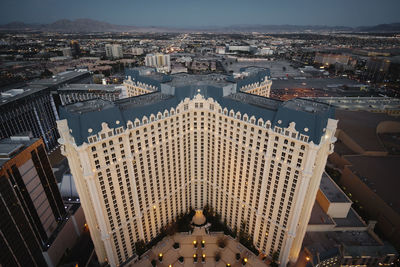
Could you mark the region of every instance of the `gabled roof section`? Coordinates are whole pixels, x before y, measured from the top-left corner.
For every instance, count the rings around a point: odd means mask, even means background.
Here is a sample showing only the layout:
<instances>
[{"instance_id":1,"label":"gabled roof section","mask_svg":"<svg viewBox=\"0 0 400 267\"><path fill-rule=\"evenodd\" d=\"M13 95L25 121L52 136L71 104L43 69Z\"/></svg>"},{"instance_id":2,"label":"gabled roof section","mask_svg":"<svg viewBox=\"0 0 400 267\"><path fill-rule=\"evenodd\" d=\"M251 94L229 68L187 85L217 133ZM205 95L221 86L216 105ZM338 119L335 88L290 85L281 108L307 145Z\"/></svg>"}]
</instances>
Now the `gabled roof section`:
<instances>
[{"instance_id":1,"label":"gabled roof section","mask_svg":"<svg viewBox=\"0 0 400 267\"><path fill-rule=\"evenodd\" d=\"M268 69L264 69L259 71L254 74L252 74L247 77L243 79L238 79L236 80L237 84L237 86L239 89L244 86L255 83L260 83L265 81L266 77L269 79L271 78L270 70Z\"/></svg>"},{"instance_id":2,"label":"gabled roof section","mask_svg":"<svg viewBox=\"0 0 400 267\"><path fill-rule=\"evenodd\" d=\"M156 87L158 91L161 90L161 83L165 83L170 81L173 79L168 75L162 75L161 79L160 80L152 79L152 78L140 75L138 70L131 69L127 69L126 71L125 69L125 76L130 76L132 80L132 81L147 84Z\"/></svg>"}]
</instances>

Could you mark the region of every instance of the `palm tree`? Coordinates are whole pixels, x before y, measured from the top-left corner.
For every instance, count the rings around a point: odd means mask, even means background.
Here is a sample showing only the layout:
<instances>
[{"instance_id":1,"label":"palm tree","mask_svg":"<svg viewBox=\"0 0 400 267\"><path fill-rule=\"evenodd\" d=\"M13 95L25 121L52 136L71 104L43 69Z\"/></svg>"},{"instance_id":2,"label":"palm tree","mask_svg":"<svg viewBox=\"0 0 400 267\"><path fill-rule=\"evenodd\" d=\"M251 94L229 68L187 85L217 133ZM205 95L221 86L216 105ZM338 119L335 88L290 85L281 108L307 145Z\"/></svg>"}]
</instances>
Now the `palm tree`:
<instances>
[{"instance_id":1,"label":"palm tree","mask_svg":"<svg viewBox=\"0 0 400 267\"><path fill-rule=\"evenodd\" d=\"M273 252L272 257L272 258L270 266L273 267L277 267L279 266L278 261L279 258L279 254L277 251Z\"/></svg>"}]
</instances>

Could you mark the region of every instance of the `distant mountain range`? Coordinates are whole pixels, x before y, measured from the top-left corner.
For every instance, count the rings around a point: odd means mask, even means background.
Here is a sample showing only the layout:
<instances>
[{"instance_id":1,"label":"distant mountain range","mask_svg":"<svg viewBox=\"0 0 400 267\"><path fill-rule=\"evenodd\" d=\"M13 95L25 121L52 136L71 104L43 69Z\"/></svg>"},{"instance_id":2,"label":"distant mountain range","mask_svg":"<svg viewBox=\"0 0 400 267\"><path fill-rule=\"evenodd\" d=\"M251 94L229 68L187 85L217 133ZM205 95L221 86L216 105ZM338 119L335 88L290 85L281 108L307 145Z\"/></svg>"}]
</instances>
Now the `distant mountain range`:
<instances>
[{"instance_id":1,"label":"distant mountain range","mask_svg":"<svg viewBox=\"0 0 400 267\"><path fill-rule=\"evenodd\" d=\"M324 32L328 31L333 32L366 32L370 33L375 32L400 32L400 23L384 24L373 26L354 27L334 26L326 26L312 25L308 26L290 25L235 25L223 27L218 26L196 27L179 28L173 27L156 27L158 26L143 27L123 25L116 25L105 22L88 19L78 19L74 20L62 19L49 24L28 24L21 22L13 22L6 24L0 26L0 31L38 31L61 32L69 33L78 32L84 33L95 32L205 32L228 33L261 32L259 33L285 33L308 32Z\"/></svg>"}]
</instances>

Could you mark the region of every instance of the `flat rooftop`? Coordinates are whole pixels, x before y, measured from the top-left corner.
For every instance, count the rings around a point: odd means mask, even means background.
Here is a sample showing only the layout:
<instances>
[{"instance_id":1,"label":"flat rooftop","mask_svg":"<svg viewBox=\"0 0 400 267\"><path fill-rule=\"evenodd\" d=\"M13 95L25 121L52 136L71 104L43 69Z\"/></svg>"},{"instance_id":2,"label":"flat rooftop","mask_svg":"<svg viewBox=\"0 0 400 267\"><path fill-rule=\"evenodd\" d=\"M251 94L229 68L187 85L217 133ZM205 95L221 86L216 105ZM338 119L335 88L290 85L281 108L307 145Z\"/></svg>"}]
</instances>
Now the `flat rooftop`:
<instances>
[{"instance_id":1,"label":"flat rooftop","mask_svg":"<svg viewBox=\"0 0 400 267\"><path fill-rule=\"evenodd\" d=\"M119 92L123 86L121 85L112 85L94 84L68 84L56 90L63 92L64 91L95 91L114 92Z\"/></svg>"},{"instance_id":2,"label":"flat rooftop","mask_svg":"<svg viewBox=\"0 0 400 267\"><path fill-rule=\"evenodd\" d=\"M40 139L36 138L30 138L27 136L17 136L13 137L7 138L0 140L0 168L8 161L11 159L21 151L25 148L31 145L38 140Z\"/></svg>"},{"instance_id":3,"label":"flat rooftop","mask_svg":"<svg viewBox=\"0 0 400 267\"><path fill-rule=\"evenodd\" d=\"M381 198L398 213L400 214L400 198L398 197L398 193L400 186L399 170L400 162L400 156L387 156L383 157L350 155L352 156L345 156L345 159L353 165L349 167L361 180L366 185Z\"/></svg>"},{"instance_id":4,"label":"flat rooftop","mask_svg":"<svg viewBox=\"0 0 400 267\"><path fill-rule=\"evenodd\" d=\"M172 79L170 82L166 83L167 84L174 87L179 87L189 85L187 84L194 85L199 85L224 86L232 83L227 80L228 76L228 75L214 73L210 74L205 74L199 75L182 73L178 73L176 74L170 75Z\"/></svg>"},{"instance_id":5,"label":"flat rooftop","mask_svg":"<svg viewBox=\"0 0 400 267\"><path fill-rule=\"evenodd\" d=\"M338 125L338 129L342 130L366 151L386 151L376 132L377 125L384 121L400 121L400 118L391 116L381 113L373 113L365 111L349 111L337 109L335 113L336 120L339 120Z\"/></svg>"},{"instance_id":6,"label":"flat rooftop","mask_svg":"<svg viewBox=\"0 0 400 267\"><path fill-rule=\"evenodd\" d=\"M76 113L80 114L90 112L105 110L113 107L114 106L111 102L101 99L93 99L95 100L90 100L78 102L66 106L66 110L72 113Z\"/></svg>"},{"instance_id":7,"label":"flat rooftop","mask_svg":"<svg viewBox=\"0 0 400 267\"><path fill-rule=\"evenodd\" d=\"M351 201L345 194L331 178L326 172L323 172L323 173L320 185L320 189L327 198L331 203L351 203Z\"/></svg>"},{"instance_id":8,"label":"flat rooftop","mask_svg":"<svg viewBox=\"0 0 400 267\"><path fill-rule=\"evenodd\" d=\"M284 102L284 106L291 109L307 112L312 113L328 112L331 108L329 105L324 104L313 101L303 99L299 98L296 98L289 101Z\"/></svg>"},{"instance_id":9,"label":"flat rooftop","mask_svg":"<svg viewBox=\"0 0 400 267\"><path fill-rule=\"evenodd\" d=\"M326 103L334 106L337 108L349 110L382 110L380 109L400 110L400 99L388 97L317 97L313 98L303 98L305 99L309 99L320 102Z\"/></svg>"},{"instance_id":10,"label":"flat rooftop","mask_svg":"<svg viewBox=\"0 0 400 267\"><path fill-rule=\"evenodd\" d=\"M310 225L333 225L335 224L331 217L325 213L317 201L315 201L311 214L310 219L308 223Z\"/></svg>"},{"instance_id":11,"label":"flat rooftop","mask_svg":"<svg viewBox=\"0 0 400 267\"><path fill-rule=\"evenodd\" d=\"M4 105L23 98L30 95L41 91L46 89L46 87L38 87L36 88L32 88L12 89L1 93L0 98L0 106Z\"/></svg>"},{"instance_id":12,"label":"flat rooftop","mask_svg":"<svg viewBox=\"0 0 400 267\"><path fill-rule=\"evenodd\" d=\"M59 84L65 83L73 79L89 74L89 72L87 71L64 71L66 72L62 72L55 75L51 78L45 79L35 80L29 83L29 85L38 85L51 86Z\"/></svg>"},{"instance_id":13,"label":"flat rooftop","mask_svg":"<svg viewBox=\"0 0 400 267\"><path fill-rule=\"evenodd\" d=\"M359 256L376 256L380 257L387 254L393 254L397 255L397 253L393 246L385 243L382 245L377 242L367 231L332 231L327 232L306 232L303 242L303 247L305 247L316 256L318 252L323 260L324 256L329 254L340 246L343 246L344 255Z\"/></svg>"},{"instance_id":14,"label":"flat rooftop","mask_svg":"<svg viewBox=\"0 0 400 267\"><path fill-rule=\"evenodd\" d=\"M350 208L346 218L333 218L326 214L317 201L315 201L311 214L310 219L308 224L311 225L331 225L337 227L366 227L366 225L362 218L358 216L354 209Z\"/></svg>"},{"instance_id":15,"label":"flat rooftop","mask_svg":"<svg viewBox=\"0 0 400 267\"><path fill-rule=\"evenodd\" d=\"M346 218L332 218L335 223L337 227L365 227L366 225L364 221L362 219L355 211L353 208L350 208Z\"/></svg>"},{"instance_id":16,"label":"flat rooftop","mask_svg":"<svg viewBox=\"0 0 400 267\"><path fill-rule=\"evenodd\" d=\"M283 102L279 100L264 97L248 93L243 92L239 92L235 94L228 95L228 97L239 101L257 106L258 106L272 110L276 110L281 106Z\"/></svg>"},{"instance_id":17,"label":"flat rooftop","mask_svg":"<svg viewBox=\"0 0 400 267\"><path fill-rule=\"evenodd\" d=\"M321 253L321 252L328 251L333 248L341 244L349 246L379 246L380 244L372 237L365 231L330 231L328 232L307 232L303 241L303 246L313 249Z\"/></svg>"}]
</instances>

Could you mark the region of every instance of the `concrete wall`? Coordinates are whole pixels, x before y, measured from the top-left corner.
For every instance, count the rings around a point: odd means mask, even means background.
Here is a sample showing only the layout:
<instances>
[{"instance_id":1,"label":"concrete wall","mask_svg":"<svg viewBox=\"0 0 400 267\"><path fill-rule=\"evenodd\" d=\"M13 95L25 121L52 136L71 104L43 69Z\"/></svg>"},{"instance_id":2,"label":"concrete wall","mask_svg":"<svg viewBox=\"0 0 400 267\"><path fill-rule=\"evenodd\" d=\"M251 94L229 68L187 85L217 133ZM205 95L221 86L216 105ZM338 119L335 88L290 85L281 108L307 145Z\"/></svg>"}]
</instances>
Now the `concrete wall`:
<instances>
[{"instance_id":1,"label":"concrete wall","mask_svg":"<svg viewBox=\"0 0 400 267\"><path fill-rule=\"evenodd\" d=\"M82 207L80 206L73 216L72 214L59 233L49 249L43 253L46 260L50 267L53 266L57 266L61 258L67 249L67 248L72 249L79 237L82 233L84 229L85 223L85 219Z\"/></svg>"},{"instance_id":2,"label":"concrete wall","mask_svg":"<svg viewBox=\"0 0 400 267\"><path fill-rule=\"evenodd\" d=\"M318 190L317 197L316 199L318 203L321 207L325 213L333 218L346 218L351 207L352 203L350 202L339 202L341 203L335 202L330 202L325 195L321 190Z\"/></svg>"},{"instance_id":3,"label":"concrete wall","mask_svg":"<svg viewBox=\"0 0 400 267\"><path fill-rule=\"evenodd\" d=\"M378 134L381 133L399 133L400 131L400 122L394 121L386 121L379 123L377 127L376 131Z\"/></svg>"},{"instance_id":4,"label":"concrete wall","mask_svg":"<svg viewBox=\"0 0 400 267\"><path fill-rule=\"evenodd\" d=\"M346 165L350 165L351 163L344 158L340 156L340 155L335 152L328 156L328 161L332 163L337 167L342 170L345 166Z\"/></svg>"},{"instance_id":5,"label":"concrete wall","mask_svg":"<svg viewBox=\"0 0 400 267\"><path fill-rule=\"evenodd\" d=\"M79 208L72 217L73 220L76 225L76 229L77 229L79 235L81 235L84 230L84 227L86 222L83 210L81 206Z\"/></svg>"},{"instance_id":6,"label":"concrete wall","mask_svg":"<svg viewBox=\"0 0 400 267\"><path fill-rule=\"evenodd\" d=\"M329 208L327 214L333 218L346 218L351 207L352 203L350 202L345 202L341 203L331 203L329 206Z\"/></svg>"},{"instance_id":7,"label":"concrete wall","mask_svg":"<svg viewBox=\"0 0 400 267\"><path fill-rule=\"evenodd\" d=\"M339 129L338 129L335 134L339 140L343 142L344 145L354 152L361 155L378 156L386 156L388 153L385 151L367 151L363 148L355 141L343 131Z\"/></svg>"},{"instance_id":8,"label":"concrete wall","mask_svg":"<svg viewBox=\"0 0 400 267\"><path fill-rule=\"evenodd\" d=\"M350 137L343 131L339 129L338 129L335 134L337 138L343 142L344 144L345 145L354 152L360 154L364 154L365 152L365 150Z\"/></svg>"},{"instance_id":9,"label":"concrete wall","mask_svg":"<svg viewBox=\"0 0 400 267\"><path fill-rule=\"evenodd\" d=\"M57 266L57 265L67 248L72 248L79 237L74 228L73 220L70 217L69 219L65 224L60 233L59 233L54 241L51 246L44 254L48 254L44 258L49 258L52 264L52 266Z\"/></svg>"},{"instance_id":10,"label":"concrete wall","mask_svg":"<svg viewBox=\"0 0 400 267\"><path fill-rule=\"evenodd\" d=\"M309 232L323 232L332 231L336 231L335 225L333 224L309 224L306 231Z\"/></svg>"},{"instance_id":11,"label":"concrete wall","mask_svg":"<svg viewBox=\"0 0 400 267\"><path fill-rule=\"evenodd\" d=\"M321 190L318 190L316 199L318 203L326 214L329 208L330 203L328 199L326 197Z\"/></svg>"}]
</instances>

